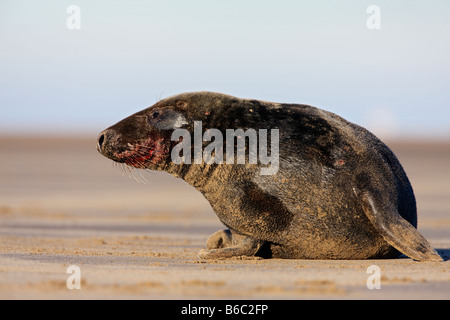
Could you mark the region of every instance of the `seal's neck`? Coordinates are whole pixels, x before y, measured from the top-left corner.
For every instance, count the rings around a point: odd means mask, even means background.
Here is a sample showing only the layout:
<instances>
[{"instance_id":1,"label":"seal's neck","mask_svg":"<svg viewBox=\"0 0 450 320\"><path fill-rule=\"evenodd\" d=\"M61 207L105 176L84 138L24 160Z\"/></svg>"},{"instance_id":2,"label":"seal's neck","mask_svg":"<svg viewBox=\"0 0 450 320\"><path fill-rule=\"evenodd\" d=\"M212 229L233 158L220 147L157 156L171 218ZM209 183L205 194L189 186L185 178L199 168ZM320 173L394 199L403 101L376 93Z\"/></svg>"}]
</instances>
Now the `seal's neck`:
<instances>
[{"instance_id":1,"label":"seal's neck","mask_svg":"<svg viewBox=\"0 0 450 320\"><path fill-rule=\"evenodd\" d=\"M171 162L165 165L161 170L165 171L178 178L182 179L200 191L204 191L204 188L208 181L210 177L211 169L212 165L200 164L175 164Z\"/></svg>"}]
</instances>

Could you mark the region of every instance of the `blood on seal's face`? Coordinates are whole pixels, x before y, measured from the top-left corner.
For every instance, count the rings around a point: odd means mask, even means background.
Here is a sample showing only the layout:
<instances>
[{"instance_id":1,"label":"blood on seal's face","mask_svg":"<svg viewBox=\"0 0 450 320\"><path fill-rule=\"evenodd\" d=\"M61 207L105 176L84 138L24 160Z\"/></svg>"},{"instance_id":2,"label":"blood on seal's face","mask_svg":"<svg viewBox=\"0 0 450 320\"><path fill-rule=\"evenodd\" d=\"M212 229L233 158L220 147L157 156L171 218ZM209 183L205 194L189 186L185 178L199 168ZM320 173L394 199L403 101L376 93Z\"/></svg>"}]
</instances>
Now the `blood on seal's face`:
<instances>
[{"instance_id":1,"label":"blood on seal's face","mask_svg":"<svg viewBox=\"0 0 450 320\"><path fill-rule=\"evenodd\" d=\"M130 116L103 131L99 135L97 145L97 150L106 157L116 162L123 163L135 168L156 170L170 160L170 149L179 141L171 141L171 135L173 130L179 128L188 124L186 119L182 112L174 110L173 106L153 106Z\"/></svg>"}]
</instances>

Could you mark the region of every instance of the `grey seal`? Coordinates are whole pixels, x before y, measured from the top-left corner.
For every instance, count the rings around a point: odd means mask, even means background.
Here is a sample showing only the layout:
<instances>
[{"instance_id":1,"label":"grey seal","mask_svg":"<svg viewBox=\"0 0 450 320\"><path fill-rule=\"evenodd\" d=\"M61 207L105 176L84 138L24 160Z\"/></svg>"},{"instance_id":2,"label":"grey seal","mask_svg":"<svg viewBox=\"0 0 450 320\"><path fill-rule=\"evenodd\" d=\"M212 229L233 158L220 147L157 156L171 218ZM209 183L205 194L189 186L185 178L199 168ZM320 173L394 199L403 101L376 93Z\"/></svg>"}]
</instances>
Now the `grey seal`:
<instances>
[{"instance_id":1,"label":"grey seal","mask_svg":"<svg viewBox=\"0 0 450 320\"><path fill-rule=\"evenodd\" d=\"M409 180L397 157L381 140L364 128L350 122L335 114L309 105L280 103L239 98L214 92L194 92L180 94L159 101L152 106L130 116L100 133L97 146L99 152L110 159L136 168L165 171L184 180L202 193L227 229L218 231L208 239L206 249L201 250L199 256L206 259L229 258L236 256L256 256L293 259L361 259L396 258L402 253L415 260L441 261L441 258L417 229L417 214L415 196ZM201 121L204 130L214 128L224 133L228 129L279 129L279 159L277 173L263 176L259 171L264 165L260 163L233 164L221 163L173 163L171 153L181 140L172 140L173 130L184 129L194 135L194 121Z\"/></svg>"}]
</instances>

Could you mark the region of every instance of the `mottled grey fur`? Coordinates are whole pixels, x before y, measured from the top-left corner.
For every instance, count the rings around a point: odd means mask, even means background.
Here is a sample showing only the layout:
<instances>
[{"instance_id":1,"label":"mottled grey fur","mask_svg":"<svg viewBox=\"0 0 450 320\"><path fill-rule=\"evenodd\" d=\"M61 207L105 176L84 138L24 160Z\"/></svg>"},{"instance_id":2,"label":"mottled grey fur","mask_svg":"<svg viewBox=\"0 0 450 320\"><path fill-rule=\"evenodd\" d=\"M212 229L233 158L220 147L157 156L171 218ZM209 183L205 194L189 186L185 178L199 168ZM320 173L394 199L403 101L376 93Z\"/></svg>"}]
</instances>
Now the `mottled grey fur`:
<instances>
[{"instance_id":1,"label":"mottled grey fur","mask_svg":"<svg viewBox=\"0 0 450 320\"><path fill-rule=\"evenodd\" d=\"M334 114L308 105L276 103L238 98L218 93L195 92L176 95L160 101L154 105L121 121L100 134L98 149L104 155L112 159L135 167L166 171L186 181L200 191L209 202L220 220L228 229L214 234L207 240L207 248L201 251L199 256L206 259L227 258L235 256L254 256L302 259L358 259L393 258L402 253L416 260L442 260L417 229L417 218L415 197L407 176L393 152L372 133ZM279 171L273 175L260 175L261 164L174 164L169 157L175 142L170 140L171 132L179 126L193 132L193 121L202 121L204 131L209 128L221 129L225 138L225 129L279 129Z\"/></svg>"}]
</instances>

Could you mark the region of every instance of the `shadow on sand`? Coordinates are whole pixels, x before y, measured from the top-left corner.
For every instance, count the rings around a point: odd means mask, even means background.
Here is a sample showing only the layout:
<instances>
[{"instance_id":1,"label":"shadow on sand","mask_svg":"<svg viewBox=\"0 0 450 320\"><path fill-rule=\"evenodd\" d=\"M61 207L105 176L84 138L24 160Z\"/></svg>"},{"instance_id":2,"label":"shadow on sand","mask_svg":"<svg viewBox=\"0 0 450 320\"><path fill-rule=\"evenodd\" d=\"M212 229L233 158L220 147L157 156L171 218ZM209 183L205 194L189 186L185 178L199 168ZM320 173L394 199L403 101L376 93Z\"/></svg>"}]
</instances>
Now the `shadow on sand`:
<instances>
[{"instance_id":1,"label":"shadow on sand","mask_svg":"<svg viewBox=\"0 0 450 320\"><path fill-rule=\"evenodd\" d=\"M435 248L435 249L442 258L444 261L448 261L449 259L450 253L450 249L445 249Z\"/></svg>"}]
</instances>

